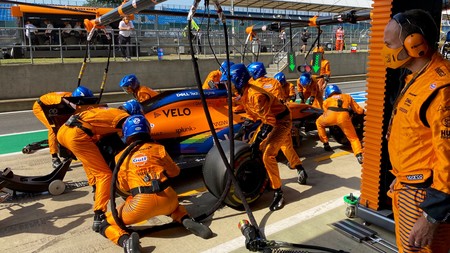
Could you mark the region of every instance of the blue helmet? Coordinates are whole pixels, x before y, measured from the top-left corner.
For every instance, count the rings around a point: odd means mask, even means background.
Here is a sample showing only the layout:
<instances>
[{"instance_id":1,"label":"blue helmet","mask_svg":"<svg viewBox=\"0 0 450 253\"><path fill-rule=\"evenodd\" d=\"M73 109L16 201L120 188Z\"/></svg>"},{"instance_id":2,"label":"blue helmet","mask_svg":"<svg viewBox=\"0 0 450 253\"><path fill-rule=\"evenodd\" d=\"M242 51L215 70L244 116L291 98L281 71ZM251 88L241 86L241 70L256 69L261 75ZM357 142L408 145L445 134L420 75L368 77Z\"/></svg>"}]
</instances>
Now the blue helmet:
<instances>
[{"instance_id":1,"label":"blue helmet","mask_svg":"<svg viewBox=\"0 0 450 253\"><path fill-rule=\"evenodd\" d=\"M249 64L247 68L250 74L255 80L261 77L266 75L267 73L263 63L261 62L254 62L250 64Z\"/></svg>"},{"instance_id":2,"label":"blue helmet","mask_svg":"<svg viewBox=\"0 0 450 253\"><path fill-rule=\"evenodd\" d=\"M274 75L274 78L279 81L282 85L285 85L287 83L286 80L285 74L281 72L278 72L278 73Z\"/></svg>"},{"instance_id":3,"label":"blue helmet","mask_svg":"<svg viewBox=\"0 0 450 253\"><path fill-rule=\"evenodd\" d=\"M220 80L220 82L227 81L227 74L228 66L230 66L230 68L233 64L234 66L234 62L223 61L221 65L219 70L222 74Z\"/></svg>"},{"instance_id":4,"label":"blue helmet","mask_svg":"<svg viewBox=\"0 0 450 253\"><path fill-rule=\"evenodd\" d=\"M230 67L230 73L231 81L237 90L240 92L245 85L247 85L248 82L251 77L250 74L244 64L234 64L234 65Z\"/></svg>"},{"instance_id":5,"label":"blue helmet","mask_svg":"<svg viewBox=\"0 0 450 253\"><path fill-rule=\"evenodd\" d=\"M333 94L340 94L342 93L340 89L337 85L333 84L329 85L328 84L325 90L325 98L327 98L331 96Z\"/></svg>"},{"instance_id":6,"label":"blue helmet","mask_svg":"<svg viewBox=\"0 0 450 253\"><path fill-rule=\"evenodd\" d=\"M136 76L137 75L131 74L124 76L120 82L120 86L125 92L130 93L131 93L139 87L140 83Z\"/></svg>"},{"instance_id":7,"label":"blue helmet","mask_svg":"<svg viewBox=\"0 0 450 253\"><path fill-rule=\"evenodd\" d=\"M312 80L312 78L310 74L308 73L302 73L300 77L300 81L301 85L305 87L311 84Z\"/></svg>"},{"instance_id":8,"label":"blue helmet","mask_svg":"<svg viewBox=\"0 0 450 253\"><path fill-rule=\"evenodd\" d=\"M143 133L150 134L150 125L146 118L142 115L136 114L137 115L132 115L127 118L123 124L122 131L123 135L122 139L125 144L127 140L127 139L132 136Z\"/></svg>"},{"instance_id":9,"label":"blue helmet","mask_svg":"<svg viewBox=\"0 0 450 253\"><path fill-rule=\"evenodd\" d=\"M131 115L141 114L142 115L144 114L143 109L143 108L139 102L135 99L132 99L127 101L120 107L122 108L126 111Z\"/></svg>"},{"instance_id":10,"label":"blue helmet","mask_svg":"<svg viewBox=\"0 0 450 253\"><path fill-rule=\"evenodd\" d=\"M72 96L75 97L82 97L80 96L89 97L94 97L94 96L93 92L89 89L83 86L79 86L73 91Z\"/></svg>"}]
</instances>

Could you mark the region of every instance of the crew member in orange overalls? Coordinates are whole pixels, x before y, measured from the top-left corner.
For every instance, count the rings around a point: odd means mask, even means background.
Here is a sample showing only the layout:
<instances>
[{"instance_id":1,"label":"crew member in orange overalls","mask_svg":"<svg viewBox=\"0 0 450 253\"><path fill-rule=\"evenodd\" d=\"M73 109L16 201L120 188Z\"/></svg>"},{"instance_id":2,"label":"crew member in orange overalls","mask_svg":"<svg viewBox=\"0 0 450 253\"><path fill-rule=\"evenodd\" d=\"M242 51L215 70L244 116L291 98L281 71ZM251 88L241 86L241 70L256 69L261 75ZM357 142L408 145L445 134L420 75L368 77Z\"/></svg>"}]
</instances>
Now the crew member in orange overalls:
<instances>
[{"instance_id":1,"label":"crew member in orange overalls","mask_svg":"<svg viewBox=\"0 0 450 253\"><path fill-rule=\"evenodd\" d=\"M392 167L391 171L395 176L388 193L392 198L392 205L395 223L396 241L399 252L433 252L446 253L450 251L450 110L450 63L441 56L437 50L439 35L440 31L433 18L428 12L418 9L413 9L395 15L387 24L384 31L384 40L385 44L382 50L382 57L385 61L386 67L394 69L405 68L411 72L406 78L404 87L394 102L392 115L386 135L390 160Z\"/></svg>"},{"instance_id":2,"label":"crew member in orange overalls","mask_svg":"<svg viewBox=\"0 0 450 253\"><path fill-rule=\"evenodd\" d=\"M318 84L315 77L311 76L311 74L307 72L303 73L302 73L299 79L297 79L297 85L298 95L301 101L302 102L317 108L321 108L320 104L319 103L316 98L320 96Z\"/></svg>"},{"instance_id":3,"label":"crew member in orange overalls","mask_svg":"<svg viewBox=\"0 0 450 253\"><path fill-rule=\"evenodd\" d=\"M159 93L150 88L146 86L140 85L140 83L137 77L133 74L130 74L123 77L120 83L120 87L128 94L132 94L137 101L143 105L144 105L153 97L157 96Z\"/></svg>"},{"instance_id":4,"label":"crew member in orange overalls","mask_svg":"<svg viewBox=\"0 0 450 253\"><path fill-rule=\"evenodd\" d=\"M103 137L112 134L121 133L122 124L129 115L126 109L129 106L122 106L123 110L118 108L100 107L90 109L71 116L67 122L58 130L57 137L60 144L72 152L82 164L88 180L89 185L93 186L95 190L93 211L94 209L94 220L92 229L97 232L99 231L101 222L107 209L107 205L110 197L110 188L112 172L108 165L102 156L95 143ZM142 108L138 108L142 113ZM139 113L137 111L129 113Z\"/></svg>"},{"instance_id":5,"label":"crew member in orange overalls","mask_svg":"<svg viewBox=\"0 0 450 253\"><path fill-rule=\"evenodd\" d=\"M280 72L278 72L278 73L274 75L274 78L279 81L283 90L284 97L283 101L286 102L295 102L296 98L295 88L294 84L291 83L287 81L284 73Z\"/></svg>"},{"instance_id":6,"label":"crew member in orange overalls","mask_svg":"<svg viewBox=\"0 0 450 253\"><path fill-rule=\"evenodd\" d=\"M222 79L221 81L222 74L226 72L229 66L227 65L230 65L230 66L234 64L233 62L229 62L229 64L228 63L228 61L223 61L218 70L214 70L209 73L204 82L202 86L203 89L222 89L221 85L219 84L224 81Z\"/></svg>"},{"instance_id":7,"label":"crew member in orange overalls","mask_svg":"<svg viewBox=\"0 0 450 253\"><path fill-rule=\"evenodd\" d=\"M327 84L330 78L331 74L330 64L329 61L324 58L324 48L322 47L317 47L312 51L315 52L320 53L322 54L320 71L319 75L312 75L313 77L312 82L317 82L318 92L317 96L315 98L319 106L320 107L314 106L318 108L322 108L323 100L323 94Z\"/></svg>"},{"instance_id":8,"label":"crew member in orange overalls","mask_svg":"<svg viewBox=\"0 0 450 253\"><path fill-rule=\"evenodd\" d=\"M292 146L292 138L290 138L292 123L291 115L289 109L277 98L260 87L262 85L253 85L249 83L251 76L244 64L236 64L230 67L230 75L232 83L241 96L241 101L245 108L246 112L253 121L262 120L262 125L251 147L254 156L262 150L262 158L270 180L271 186L275 191L273 200L270 206L270 211L280 210L284 204L283 192L281 188L281 180L276 157L280 149L284 146ZM289 155L285 154L292 168L297 170L298 176L297 180L301 184L306 184L307 176L300 159L294 149Z\"/></svg>"},{"instance_id":9,"label":"crew member in orange overalls","mask_svg":"<svg viewBox=\"0 0 450 253\"><path fill-rule=\"evenodd\" d=\"M353 151L359 163L362 164L363 160L362 150L360 141L357 135L350 116L349 111L350 107L355 113L364 114L364 109L359 106L350 95L342 93L340 89L337 85L332 84L327 86L325 90L325 95L326 99L323 104L323 114L316 121L319 138L324 145L324 149L327 151L332 151L328 141L327 133L325 127L337 125L343 132L349 141Z\"/></svg>"},{"instance_id":10,"label":"crew member in orange overalls","mask_svg":"<svg viewBox=\"0 0 450 253\"><path fill-rule=\"evenodd\" d=\"M143 142L135 147L127 154L123 151L116 155L116 163L118 163L120 158L124 156L117 178L117 186L121 192L128 192L132 195L127 197L126 201L117 208L119 215L125 225L129 225L138 223L159 215L165 215L170 216L173 220L183 224L183 226L196 235L205 239L212 237L212 231L206 226L191 219L188 214L184 206L180 205L177 194L170 184L170 179L180 174L180 168L175 164L167 153L163 145L154 142L150 136L150 126L144 115L133 115L127 118L123 126L123 139L128 146L138 141ZM130 234L122 229L117 225L111 212L107 212L106 218L102 223L100 233L118 245L124 247L125 251L131 253L140 252L139 237L136 231Z\"/></svg>"},{"instance_id":11,"label":"crew member in orange overalls","mask_svg":"<svg viewBox=\"0 0 450 253\"><path fill-rule=\"evenodd\" d=\"M56 106L61 105L62 107L66 106L69 110L73 110L75 112L74 106L69 104L71 103L63 97L80 96L93 97L92 91L87 88L83 86L78 86L72 93L68 92L53 92L43 95L34 103L33 108L33 112L36 117L48 130L48 140L49 150L52 157L52 165L54 169L58 168L62 163L58 155L58 144L55 132L54 131L43 111L42 106Z\"/></svg>"},{"instance_id":12,"label":"crew member in orange overalls","mask_svg":"<svg viewBox=\"0 0 450 253\"><path fill-rule=\"evenodd\" d=\"M249 84L254 85L255 85L262 88L272 94L281 101L284 101L285 97L283 88L279 81L274 78L267 77L265 76L267 73L264 64L261 62L251 62L247 67L247 69L251 76L251 79L249 80Z\"/></svg>"},{"instance_id":13,"label":"crew member in orange overalls","mask_svg":"<svg viewBox=\"0 0 450 253\"><path fill-rule=\"evenodd\" d=\"M335 35L336 39L336 44L335 49L338 51L343 51L344 44L344 40L345 34L342 26L339 26L337 30L336 31Z\"/></svg>"}]
</instances>

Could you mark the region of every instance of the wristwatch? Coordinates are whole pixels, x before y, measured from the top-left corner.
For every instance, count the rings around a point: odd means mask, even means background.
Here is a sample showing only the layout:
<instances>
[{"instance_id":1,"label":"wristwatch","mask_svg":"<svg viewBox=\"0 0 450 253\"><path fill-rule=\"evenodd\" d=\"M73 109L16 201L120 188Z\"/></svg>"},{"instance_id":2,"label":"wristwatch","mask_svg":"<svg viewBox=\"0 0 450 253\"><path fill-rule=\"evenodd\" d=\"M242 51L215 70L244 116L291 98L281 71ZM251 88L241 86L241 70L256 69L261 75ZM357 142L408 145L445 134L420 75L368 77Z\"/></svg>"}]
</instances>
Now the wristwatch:
<instances>
[{"instance_id":1,"label":"wristwatch","mask_svg":"<svg viewBox=\"0 0 450 253\"><path fill-rule=\"evenodd\" d=\"M429 223L436 224L438 224L441 223L429 215L425 212L423 212L423 216L426 218Z\"/></svg>"}]
</instances>

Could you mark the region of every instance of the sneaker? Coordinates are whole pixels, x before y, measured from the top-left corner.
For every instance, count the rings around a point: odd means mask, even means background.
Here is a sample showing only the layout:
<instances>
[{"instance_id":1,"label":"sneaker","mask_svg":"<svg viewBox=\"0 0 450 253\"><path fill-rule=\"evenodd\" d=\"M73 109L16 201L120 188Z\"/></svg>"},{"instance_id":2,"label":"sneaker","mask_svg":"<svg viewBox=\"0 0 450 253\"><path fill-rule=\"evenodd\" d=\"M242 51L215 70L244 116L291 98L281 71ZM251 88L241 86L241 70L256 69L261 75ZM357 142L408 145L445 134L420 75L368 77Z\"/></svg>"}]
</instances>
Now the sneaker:
<instances>
[{"instance_id":1,"label":"sneaker","mask_svg":"<svg viewBox=\"0 0 450 253\"><path fill-rule=\"evenodd\" d=\"M138 233L134 232L133 232L128 239L126 239L123 243L124 252L127 253L138 253L142 252L142 249L139 241L139 237Z\"/></svg>"},{"instance_id":2,"label":"sneaker","mask_svg":"<svg viewBox=\"0 0 450 253\"><path fill-rule=\"evenodd\" d=\"M360 164L364 163L363 162L363 157L362 153L358 153L356 156L357 160L359 163Z\"/></svg>"},{"instance_id":3,"label":"sneaker","mask_svg":"<svg viewBox=\"0 0 450 253\"><path fill-rule=\"evenodd\" d=\"M96 232L99 232L101 228L102 221L106 218L104 212L100 211L95 211L94 214L94 219L92 227L92 230Z\"/></svg>"},{"instance_id":4,"label":"sneaker","mask_svg":"<svg viewBox=\"0 0 450 253\"><path fill-rule=\"evenodd\" d=\"M131 61L131 58L129 57L125 59L127 60L125 61Z\"/></svg>"},{"instance_id":5,"label":"sneaker","mask_svg":"<svg viewBox=\"0 0 450 253\"><path fill-rule=\"evenodd\" d=\"M283 191L280 189L276 189L274 193L274 197L272 202L269 208L271 211L275 211L283 208L284 206L284 202Z\"/></svg>"},{"instance_id":6,"label":"sneaker","mask_svg":"<svg viewBox=\"0 0 450 253\"><path fill-rule=\"evenodd\" d=\"M207 239L211 237L212 236L212 232L209 227L208 227L189 218L187 218L183 220L182 223L184 227L195 235L200 237L204 239Z\"/></svg>"},{"instance_id":7,"label":"sneaker","mask_svg":"<svg viewBox=\"0 0 450 253\"><path fill-rule=\"evenodd\" d=\"M332 151L333 151L328 142L323 144L324 146L324 150L329 152Z\"/></svg>"},{"instance_id":8,"label":"sneaker","mask_svg":"<svg viewBox=\"0 0 450 253\"><path fill-rule=\"evenodd\" d=\"M123 57L123 61L127 61L127 58Z\"/></svg>"},{"instance_id":9,"label":"sneaker","mask_svg":"<svg viewBox=\"0 0 450 253\"><path fill-rule=\"evenodd\" d=\"M306 185L308 176L305 170L302 165L300 165L296 166L296 167L298 175L297 182L302 185Z\"/></svg>"},{"instance_id":10,"label":"sneaker","mask_svg":"<svg viewBox=\"0 0 450 253\"><path fill-rule=\"evenodd\" d=\"M62 164L61 160L57 157L53 157L55 158L52 158L52 165L53 169L55 169L59 168Z\"/></svg>"}]
</instances>

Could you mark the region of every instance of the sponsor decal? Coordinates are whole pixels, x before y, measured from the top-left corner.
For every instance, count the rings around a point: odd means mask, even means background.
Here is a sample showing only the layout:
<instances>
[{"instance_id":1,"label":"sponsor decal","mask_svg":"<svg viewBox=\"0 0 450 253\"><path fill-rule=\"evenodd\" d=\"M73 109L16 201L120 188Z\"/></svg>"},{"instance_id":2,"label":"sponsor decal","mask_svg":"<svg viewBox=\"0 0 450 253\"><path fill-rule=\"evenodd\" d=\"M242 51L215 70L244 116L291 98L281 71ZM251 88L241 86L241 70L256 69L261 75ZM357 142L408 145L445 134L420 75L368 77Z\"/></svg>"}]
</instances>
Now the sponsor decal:
<instances>
[{"instance_id":1,"label":"sponsor decal","mask_svg":"<svg viewBox=\"0 0 450 253\"><path fill-rule=\"evenodd\" d=\"M134 157L133 156L132 163L136 166L142 166L147 163L148 157L146 155L142 154L139 154Z\"/></svg>"},{"instance_id":2,"label":"sponsor decal","mask_svg":"<svg viewBox=\"0 0 450 253\"><path fill-rule=\"evenodd\" d=\"M450 130L441 130L441 139L450 139Z\"/></svg>"},{"instance_id":3,"label":"sponsor decal","mask_svg":"<svg viewBox=\"0 0 450 253\"><path fill-rule=\"evenodd\" d=\"M448 117L443 118L441 122L442 122L442 124L446 127L450 127L450 116L446 116Z\"/></svg>"},{"instance_id":4,"label":"sponsor decal","mask_svg":"<svg viewBox=\"0 0 450 253\"><path fill-rule=\"evenodd\" d=\"M438 112L445 112L450 110L450 106L448 105L439 105Z\"/></svg>"},{"instance_id":5,"label":"sponsor decal","mask_svg":"<svg viewBox=\"0 0 450 253\"><path fill-rule=\"evenodd\" d=\"M405 100L405 104L406 106L410 106L412 104L412 100L410 98L406 98Z\"/></svg>"},{"instance_id":6,"label":"sponsor decal","mask_svg":"<svg viewBox=\"0 0 450 253\"><path fill-rule=\"evenodd\" d=\"M194 131L196 128L191 126L187 126L189 127L184 127L176 129L176 133L179 134L183 133L184 132Z\"/></svg>"},{"instance_id":7,"label":"sponsor decal","mask_svg":"<svg viewBox=\"0 0 450 253\"><path fill-rule=\"evenodd\" d=\"M163 110L164 115L167 117L171 116L171 117L188 116L192 113L191 112L189 108L182 108L184 109L176 108L178 109Z\"/></svg>"},{"instance_id":8,"label":"sponsor decal","mask_svg":"<svg viewBox=\"0 0 450 253\"><path fill-rule=\"evenodd\" d=\"M423 178L423 174L419 174L415 175L410 175L406 176L407 179L411 181L422 180Z\"/></svg>"},{"instance_id":9,"label":"sponsor decal","mask_svg":"<svg viewBox=\"0 0 450 253\"><path fill-rule=\"evenodd\" d=\"M408 110L402 107L401 106L398 110L404 113L407 113L408 111Z\"/></svg>"},{"instance_id":10,"label":"sponsor decal","mask_svg":"<svg viewBox=\"0 0 450 253\"><path fill-rule=\"evenodd\" d=\"M213 124L215 127L219 127L224 126L228 124L228 121L216 121L218 122L213 122Z\"/></svg>"},{"instance_id":11,"label":"sponsor decal","mask_svg":"<svg viewBox=\"0 0 450 253\"><path fill-rule=\"evenodd\" d=\"M434 84L430 84L429 88L430 90L434 90L436 88L436 84L432 83Z\"/></svg>"},{"instance_id":12,"label":"sponsor decal","mask_svg":"<svg viewBox=\"0 0 450 253\"><path fill-rule=\"evenodd\" d=\"M443 76L447 75L446 74L440 67L437 67L435 70L438 75L442 77Z\"/></svg>"}]
</instances>

